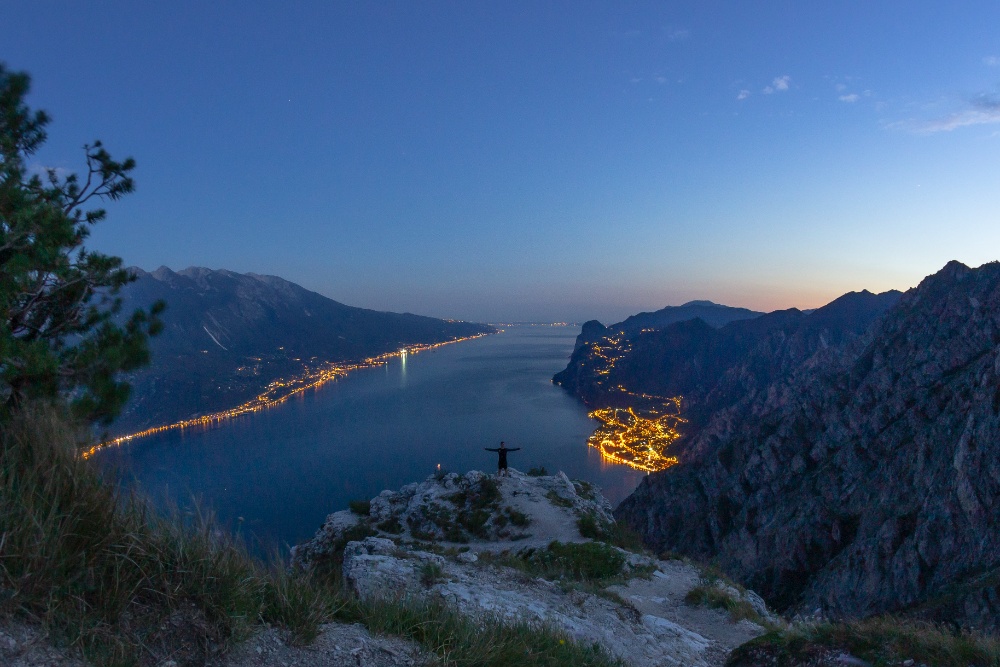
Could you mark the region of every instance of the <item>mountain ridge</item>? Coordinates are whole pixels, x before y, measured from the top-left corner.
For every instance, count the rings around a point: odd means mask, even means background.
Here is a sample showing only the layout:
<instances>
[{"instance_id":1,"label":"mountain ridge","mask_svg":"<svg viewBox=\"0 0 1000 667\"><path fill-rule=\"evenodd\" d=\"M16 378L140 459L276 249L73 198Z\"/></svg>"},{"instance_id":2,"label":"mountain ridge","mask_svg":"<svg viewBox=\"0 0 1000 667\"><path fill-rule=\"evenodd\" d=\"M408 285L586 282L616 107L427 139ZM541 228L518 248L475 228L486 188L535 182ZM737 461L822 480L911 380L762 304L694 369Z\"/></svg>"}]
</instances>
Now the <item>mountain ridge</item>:
<instances>
[{"instance_id":1,"label":"mountain ridge","mask_svg":"<svg viewBox=\"0 0 1000 667\"><path fill-rule=\"evenodd\" d=\"M743 393L756 391L780 375L785 374L821 350L844 344L858 336L902 296L892 289L879 295L866 291L849 293L807 313L794 308L733 320L717 328L699 318L673 322L656 329L627 332L619 328L605 328L593 323L585 323L566 368L552 379L590 406L645 407L637 396L684 397L685 439L703 425L709 416L733 403Z\"/></svg>"},{"instance_id":2,"label":"mountain ridge","mask_svg":"<svg viewBox=\"0 0 1000 667\"><path fill-rule=\"evenodd\" d=\"M933 620L994 631L1000 627L1000 538L995 529L1000 502L1000 263L972 269L954 260L904 295L857 338L817 351L788 373L772 379L707 419L684 449L680 465L647 477L616 511L616 517L640 531L651 546L707 559L759 593L779 610L847 618L902 611Z\"/></svg>"},{"instance_id":3,"label":"mountain ridge","mask_svg":"<svg viewBox=\"0 0 1000 667\"><path fill-rule=\"evenodd\" d=\"M152 366L128 377L135 390L115 428L120 433L185 419L237 406L259 394L273 380L298 375L323 363L358 361L410 345L435 343L496 331L487 325L443 320L406 313L390 313L345 305L279 277L192 266L176 272L163 265L150 273L133 267L137 279L122 290L123 313L161 299L167 303L163 334L151 340Z\"/></svg>"}]
</instances>

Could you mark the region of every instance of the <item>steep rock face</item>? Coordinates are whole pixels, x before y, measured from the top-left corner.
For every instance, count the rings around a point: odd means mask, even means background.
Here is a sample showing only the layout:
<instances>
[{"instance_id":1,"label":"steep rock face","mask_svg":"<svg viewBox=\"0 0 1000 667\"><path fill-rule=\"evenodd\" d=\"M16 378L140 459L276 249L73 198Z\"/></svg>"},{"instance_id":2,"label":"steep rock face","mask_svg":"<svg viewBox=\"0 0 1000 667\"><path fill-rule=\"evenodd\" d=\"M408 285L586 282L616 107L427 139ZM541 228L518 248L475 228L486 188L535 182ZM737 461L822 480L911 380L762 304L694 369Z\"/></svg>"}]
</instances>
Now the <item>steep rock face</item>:
<instances>
[{"instance_id":1,"label":"steep rock face","mask_svg":"<svg viewBox=\"0 0 1000 667\"><path fill-rule=\"evenodd\" d=\"M684 447L712 416L787 375L817 354L828 354L828 349L842 347L858 337L902 296L894 290L878 295L866 291L845 295L810 313L789 309L731 322L717 329L701 319L676 322L658 329L645 330L629 335L615 325L602 336L595 326L582 332L567 368L552 379L590 405L633 406L643 401L637 395L684 396L683 411L688 423L684 428Z\"/></svg>"},{"instance_id":2,"label":"steep rock face","mask_svg":"<svg viewBox=\"0 0 1000 667\"><path fill-rule=\"evenodd\" d=\"M129 378L133 385L133 396L115 430L125 431L169 422L236 406L256 395L274 379L295 375L324 362L358 360L415 343L433 343L493 330L488 326L463 322L454 322L408 314L381 312L344 305L278 277L193 267L178 272L162 267L151 273L132 268L138 279L122 290L123 312L149 305L159 298L167 302L163 333L152 341L153 365Z\"/></svg>"},{"instance_id":3,"label":"steep rock face","mask_svg":"<svg viewBox=\"0 0 1000 667\"><path fill-rule=\"evenodd\" d=\"M617 509L616 516L640 531L651 545L714 561L780 609L812 612L817 607L830 616L862 616L885 611L910 610L935 618L993 629L1000 628L997 577L1000 567L1000 358L1000 265L994 263L973 270L954 261L906 294L872 329L846 346L825 348L791 371L714 415L694 437L681 464L649 478Z\"/></svg>"}]
</instances>

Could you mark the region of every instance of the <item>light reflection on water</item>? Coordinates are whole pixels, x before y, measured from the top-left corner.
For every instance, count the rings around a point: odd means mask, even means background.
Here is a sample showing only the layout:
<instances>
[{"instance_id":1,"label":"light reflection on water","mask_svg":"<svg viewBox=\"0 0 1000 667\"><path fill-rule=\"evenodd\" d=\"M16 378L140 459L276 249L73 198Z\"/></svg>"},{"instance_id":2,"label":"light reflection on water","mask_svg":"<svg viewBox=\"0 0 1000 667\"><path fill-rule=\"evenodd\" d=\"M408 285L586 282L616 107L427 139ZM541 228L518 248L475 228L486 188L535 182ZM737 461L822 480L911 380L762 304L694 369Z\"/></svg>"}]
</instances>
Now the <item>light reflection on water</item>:
<instances>
[{"instance_id":1,"label":"light reflection on water","mask_svg":"<svg viewBox=\"0 0 1000 667\"><path fill-rule=\"evenodd\" d=\"M266 545L290 545L311 537L328 513L345 508L349 500L368 497L427 477L439 465L446 470L493 469L496 455L482 450L503 441L522 450L510 455L510 465L522 471L537 465L600 485L614 504L626 497L644 474L603 460L598 451L585 443L596 426L581 403L550 382L551 376L563 368L571 352L578 327L508 327L504 333L392 360L382 368L360 370L275 408L210 427L164 433L97 455L101 465L118 468L124 478L132 478L156 501L167 499L184 507L198 497L202 506L216 512L222 524L235 527L240 516L242 530Z\"/></svg>"}]
</instances>

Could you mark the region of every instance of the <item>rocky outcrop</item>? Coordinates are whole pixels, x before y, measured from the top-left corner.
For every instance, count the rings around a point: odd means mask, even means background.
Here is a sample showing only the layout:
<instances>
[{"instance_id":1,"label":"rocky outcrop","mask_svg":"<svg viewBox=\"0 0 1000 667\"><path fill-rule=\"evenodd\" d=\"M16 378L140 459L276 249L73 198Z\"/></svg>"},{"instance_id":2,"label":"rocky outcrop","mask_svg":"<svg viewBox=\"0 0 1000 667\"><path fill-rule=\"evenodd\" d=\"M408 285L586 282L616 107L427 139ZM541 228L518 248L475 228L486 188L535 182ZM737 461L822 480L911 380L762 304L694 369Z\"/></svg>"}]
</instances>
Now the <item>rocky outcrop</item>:
<instances>
[{"instance_id":1,"label":"rocky outcrop","mask_svg":"<svg viewBox=\"0 0 1000 667\"><path fill-rule=\"evenodd\" d=\"M385 490L364 506L331 514L312 540L294 547L292 551L292 564L308 568L322 563L328 555L344 548L348 540L371 535L402 542L425 542L454 546L471 545L477 548L508 548L515 543L520 547L547 545L552 539L564 542L584 541L576 525L581 516L590 516L603 523L614 522L610 503L586 482L570 481L563 472L553 476L531 477L512 469L509 477L498 477L473 470L465 474L445 473L429 476L424 482L408 484L397 491Z\"/></svg>"},{"instance_id":2,"label":"rocky outcrop","mask_svg":"<svg viewBox=\"0 0 1000 667\"><path fill-rule=\"evenodd\" d=\"M586 645L597 643L631 665L721 666L732 649L763 632L760 622L777 620L757 595L709 577L692 564L682 560L660 560L648 554L630 552L583 536L596 530L608 534L613 523L609 505L597 489L585 483L571 481L564 475L530 477L512 469L509 477L496 478L479 472L434 476L396 491L385 491L365 506L331 515L312 541L293 548L293 564L316 572L335 564L340 566L345 587L364 600L383 596L439 600L471 617L543 624L560 629ZM733 619L723 611L688 604L685 599L695 587L707 587L742 605L757 622ZM600 563L600 574L583 581L571 574L576 566L586 569ZM471 531L460 517L477 509L481 511ZM510 529L511 517L516 517L517 530Z\"/></svg>"},{"instance_id":3,"label":"rocky outcrop","mask_svg":"<svg viewBox=\"0 0 1000 667\"><path fill-rule=\"evenodd\" d=\"M806 354L798 364L764 383L752 376L745 382L754 389L707 419L691 440L681 464L650 477L616 510L616 516L641 532L650 545L711 560L780 609L849 618L897 610L985 629L1000 629L1000 445L1000 265L993 263L973 270L954 261L910 291L862 336Z\"/></svg>"}]
</instances>

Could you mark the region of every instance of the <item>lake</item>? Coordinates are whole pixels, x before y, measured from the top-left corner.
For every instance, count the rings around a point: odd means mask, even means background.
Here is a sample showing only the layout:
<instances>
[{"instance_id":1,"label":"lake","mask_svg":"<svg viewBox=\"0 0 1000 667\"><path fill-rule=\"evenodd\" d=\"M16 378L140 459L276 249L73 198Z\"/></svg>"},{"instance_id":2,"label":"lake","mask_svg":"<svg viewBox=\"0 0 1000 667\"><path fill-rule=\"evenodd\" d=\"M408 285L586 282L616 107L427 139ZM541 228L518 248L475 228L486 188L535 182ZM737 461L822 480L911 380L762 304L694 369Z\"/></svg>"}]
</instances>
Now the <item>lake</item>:
<instances>
[{"instance_id":1,"label":"lake","mask_svg":"<svg viewBox=\"0 0 1000 667\"><path fill-rule=\"evenodd\" d=\"M360 370L270 409L206 427L161 433L98 454L99 465L139 488L157 503L175 504L186 512L194 505L214 512L222 525L240 530L258 549L283 548L309 539L330 512L345 509L350 500L371 498L384 489L395 489L441 470L461 472L473 469L495 472L496 455L482 448L498 446L501 440L521 450L508 455L511 467L524 471L537 465L597 484L615 505L636 487L645 474L624 466L607 463L585 442L596 426L582 403L549 380L567 364L579 326L510 326L502 333L393 359L382 367Z\"/></svg>"}]
</instances>

